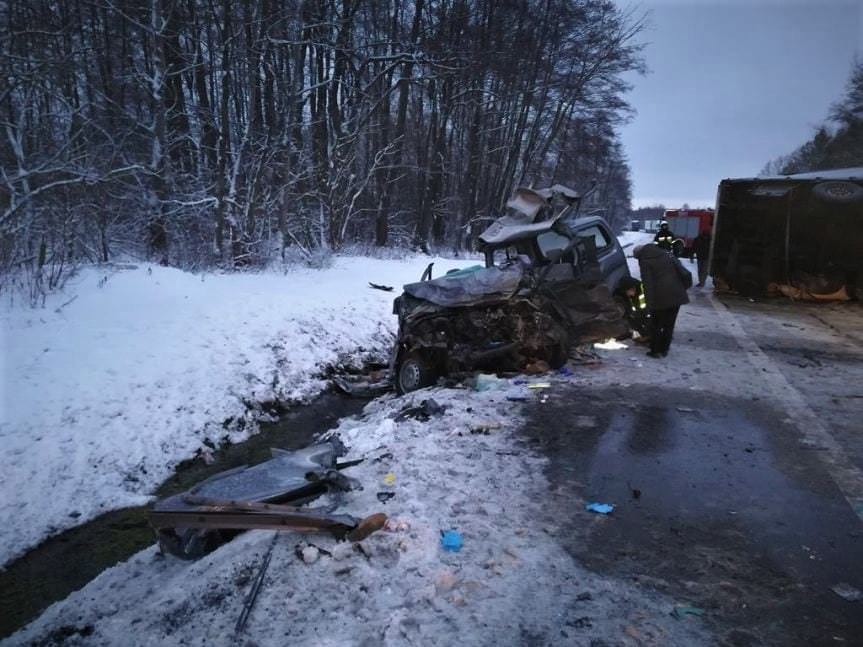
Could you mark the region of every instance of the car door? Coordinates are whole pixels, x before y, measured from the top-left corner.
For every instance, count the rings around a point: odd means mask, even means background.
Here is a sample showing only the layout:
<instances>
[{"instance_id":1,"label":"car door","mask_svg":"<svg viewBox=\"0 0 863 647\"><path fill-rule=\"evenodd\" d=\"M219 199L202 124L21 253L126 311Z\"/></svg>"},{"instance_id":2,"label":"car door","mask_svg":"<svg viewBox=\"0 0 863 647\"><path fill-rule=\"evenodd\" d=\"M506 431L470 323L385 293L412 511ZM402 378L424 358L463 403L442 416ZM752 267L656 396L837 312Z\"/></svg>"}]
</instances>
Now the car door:
<instances>
[{"instance_id":1,"label":"car door","mask_svg":"<svg viewBox=\"0 0 863 647\"><path fill-rule=\"evenodd\" d=\"M617 240L602 222L592 222L576 229L576 237L592 237L595 242L597 253L597 258L604 281L610 290L614 291L622 278L629 275L628 268L625 255Z\"/></svg>"}]
</instances>

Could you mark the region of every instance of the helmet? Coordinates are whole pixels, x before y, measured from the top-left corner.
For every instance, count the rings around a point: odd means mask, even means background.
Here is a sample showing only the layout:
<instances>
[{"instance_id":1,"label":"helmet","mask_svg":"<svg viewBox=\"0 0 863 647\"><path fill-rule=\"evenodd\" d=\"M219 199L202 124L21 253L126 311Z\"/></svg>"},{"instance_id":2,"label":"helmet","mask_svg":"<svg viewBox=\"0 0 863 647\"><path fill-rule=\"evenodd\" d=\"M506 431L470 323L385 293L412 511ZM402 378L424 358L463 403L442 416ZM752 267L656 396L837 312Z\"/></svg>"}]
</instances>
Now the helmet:
<instances>
[{"instance_id":1,"label":"helmet","mask_svg":"<svg viewBox=\"0 0 863 647\"><path fill-rule=\"evenodd\" d=\"M660 224L660 228L662 229L666 229L669 227L669 223L666 221L662 221Z\"/></svg>"}]
</instances>

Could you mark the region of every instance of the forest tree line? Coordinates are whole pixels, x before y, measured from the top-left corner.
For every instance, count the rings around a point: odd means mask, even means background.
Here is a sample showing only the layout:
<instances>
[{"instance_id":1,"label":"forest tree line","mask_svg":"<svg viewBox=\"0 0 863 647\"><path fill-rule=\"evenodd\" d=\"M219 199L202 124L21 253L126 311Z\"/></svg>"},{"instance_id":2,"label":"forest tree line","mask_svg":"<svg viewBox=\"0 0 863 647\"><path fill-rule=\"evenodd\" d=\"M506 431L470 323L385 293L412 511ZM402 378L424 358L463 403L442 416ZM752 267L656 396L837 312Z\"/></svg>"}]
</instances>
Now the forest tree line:
<instances>
[{"instance_id":1,"label":"forest tree line","mask_svg":"<svg viewBox=\"0 0 863 647\"><path fill-rule=\"evenodd\" d=\"M0 38L4 83L0 96L2 182L0 186L0 277L24 273L48 289L78 262L105 262L129 254L183 267L234 267L262 263L287 252L306 257L351 245L467 248L518 185L568 184L582 190L598 182L588 207L601 210L615 223L624 223L630 199L629 170L615 129L628 114L623 73L643 68L637 37L644 20L605 0L45 0L0 2L5 32Z\"/></svg>"},{"instance_id":2,"label":"forest tree line","mask_svg":"<svg viewBox=\"0 0 863 647\"><path fill-rule=\"evenodd\" d=\"M789 154L771 161L762 170L761 175L782 175L842 168L863 167L863 60L858 60L853 64L851 74L847 83L845 94L832 107L827 121L818 127L813 137Z\"/></svg>"}]
</instances>

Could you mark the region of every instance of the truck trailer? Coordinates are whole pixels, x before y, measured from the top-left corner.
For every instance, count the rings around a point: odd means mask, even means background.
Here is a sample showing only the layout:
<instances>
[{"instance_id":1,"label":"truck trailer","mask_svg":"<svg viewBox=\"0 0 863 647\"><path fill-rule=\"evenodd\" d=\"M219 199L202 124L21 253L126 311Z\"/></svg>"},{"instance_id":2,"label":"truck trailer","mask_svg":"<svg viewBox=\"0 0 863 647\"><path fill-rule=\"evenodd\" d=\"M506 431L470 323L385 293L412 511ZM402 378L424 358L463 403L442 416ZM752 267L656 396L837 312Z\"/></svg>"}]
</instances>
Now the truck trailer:
<instances>
[{"instance_id":1,"label":"truck trailer","mask_svg":"<svg viewBox=\"0 0 863 647\"><path fill-rule=\"evenodd\" d=\"M719 185L713 234L710 271L717 289L732 291L751 297L783 294L797 298L818 299L840 299L859 298L863 279L863 167L768 177L725 179Z\"/></svg>"}]
</instances>

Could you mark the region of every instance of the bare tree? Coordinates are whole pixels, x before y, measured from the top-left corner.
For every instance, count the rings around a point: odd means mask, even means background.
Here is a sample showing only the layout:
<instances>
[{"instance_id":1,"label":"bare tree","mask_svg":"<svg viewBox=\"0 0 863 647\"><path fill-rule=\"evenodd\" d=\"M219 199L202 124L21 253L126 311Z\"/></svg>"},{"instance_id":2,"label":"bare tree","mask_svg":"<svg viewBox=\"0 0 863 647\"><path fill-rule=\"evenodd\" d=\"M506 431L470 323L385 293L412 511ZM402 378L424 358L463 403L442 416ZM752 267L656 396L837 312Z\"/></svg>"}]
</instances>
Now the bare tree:
<instances>
[{"instance_id":1,"label":"bare tree","mask_svg":"<svg viewBox=\"0 0 863 647\"><path fill-rule=\"evenodd\" d=\"M105 262L125 254L183 266L237 266L265 263L294 246L310 256L318 247L336 250L350 243L468 247L482 224L501 210L510 191L519 184L600 182L595 204L614 219L629 207L629 174L615 129L627 116L625 72L642 68L637 37L644 19L618 9L613 0L371 0L265 0L239 3L214 0L38 0L0 4L6 31L0 38L0 64L7 83L0 92L0 270L5 279L25 271L39 283L37 294L56 285L68 269L81 262Z\"/></svg>"}]
</instances>

